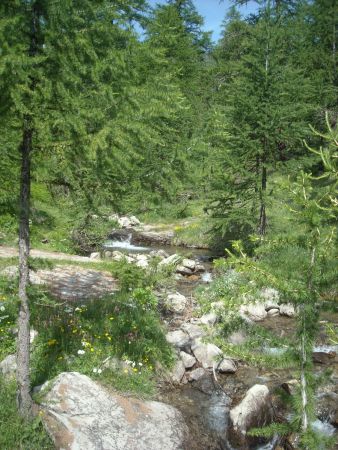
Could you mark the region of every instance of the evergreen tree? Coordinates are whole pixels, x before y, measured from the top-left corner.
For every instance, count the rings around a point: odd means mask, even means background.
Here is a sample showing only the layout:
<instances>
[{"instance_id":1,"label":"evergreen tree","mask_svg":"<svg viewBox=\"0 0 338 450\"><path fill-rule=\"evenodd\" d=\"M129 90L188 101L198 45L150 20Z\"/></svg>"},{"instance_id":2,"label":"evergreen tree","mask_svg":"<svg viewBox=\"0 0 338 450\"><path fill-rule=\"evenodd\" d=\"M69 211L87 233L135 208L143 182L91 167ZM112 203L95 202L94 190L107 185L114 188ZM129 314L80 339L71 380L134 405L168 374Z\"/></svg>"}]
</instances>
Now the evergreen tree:
<instances>
[{"instance_id":1,"label":"evergreen tree","mask_svg":"<svg viewBox=\"0 0 338 450\"><path fill-rule=\"evenodd\" d=\"M280 301L292 302L298 312L298 321L297 342L282 340L272 336L264 336L282 348L288 346L285 354L274 357L262 354L257 359L263 365L287 365L298 369L300 384L298 394L293 398L294 416L289 424L273 424L265 429L253 431L255 434L269 436L278 433L285 435L292 431L299 435L298 444L300 448L310 450L321 448L329 448L331 441L325 443L322 436L317 436L310 424L315 420L314 403L314 394L316 383L313 373L312 353L318 330L318 324L323 304L322 297L337 284L334 269L334 262L337 256L337 229L336 225L338 216L337 197L338 179L336 151L338 143L337 128L332 129L327 119L328 132L320 135L326 144L318 151L307 147L318 156L323 166L322 174L315 177L310 173L300 172L296 180L290 181L286 187L288 195L286 203L291 214L291 227L287 233L272 236L256 251L255 258L248 257L243 251L242 244L238 242L234 244L237 254L229 253L230 258L221 264L236 269L237 273L244 277L245 287L246 298L255 298L259 290L268 286L277 289L280 295ZM264 346L264 341L253 338L254 349L247 343L244 353L237 349L226 346L226 351L240 352L242 358L251 358L256 352L259 341ZM240 306L243 302L243 297L239 296L237 300ZM230 312L228 325L234 322Z\"/></svg>"},{"instance_id":2,"label":"evergreen tree","mask_svg":"<svg viewBox=\"0 0 338 450\"><path fill-rule=\"evenodd\" d=\"M249 23L242 22L234 12L227 24L217 54L219 62L223 54L227 59L220 66L218 78L222 81L215 102L222 101L226 108L224 118L230 137L227 147L224 151L223 176L215 181L215 191L214 202L211 206L214 212L215 217L222 218L220 227L228 231L240 229L241 236L257 232L261 237L265 235L267 226L268 174L277 162L295 155L301 137L306 131L307 120L311 117L312 105L312 92L311 85L303 69L292 64L290 57L297 42L298 34L294 32L294 25L297 20L297 15L281 2L274 2L267 1L255 19Z\"/></svg>"},{"instance_id":3,"label":"evergreen tree","mask_svg":"<svg viewBox=\"0 0 338 450\"><path fill-rule=\"evenodd\" d=\"M125 62L121 57L121 51L126 48L130 31L123 27L125 8L113 2L102 0L74 2L54 2L46 0L17 1L3 1L0 6L1 20L0 24L1 44L0 66L1 116L1 127L11 150L18 147L21 159L21 178L19 220L19 293L20 303L17 360L18 403L21 414L26 417L30 417L32 404L30 394L29 371L29 301L27 291L28 282L30 187L32 159L34 165L41 162L42 158L60 156L73 168L79 162L78 181L84 191L89 188L82 160L91 160L93 146L108 119L113 119L119 106L115 93L115 85L123 80ZM137 6L142 5L142 0L128 3L128 14Z\"/></svg>"}]
</instances>

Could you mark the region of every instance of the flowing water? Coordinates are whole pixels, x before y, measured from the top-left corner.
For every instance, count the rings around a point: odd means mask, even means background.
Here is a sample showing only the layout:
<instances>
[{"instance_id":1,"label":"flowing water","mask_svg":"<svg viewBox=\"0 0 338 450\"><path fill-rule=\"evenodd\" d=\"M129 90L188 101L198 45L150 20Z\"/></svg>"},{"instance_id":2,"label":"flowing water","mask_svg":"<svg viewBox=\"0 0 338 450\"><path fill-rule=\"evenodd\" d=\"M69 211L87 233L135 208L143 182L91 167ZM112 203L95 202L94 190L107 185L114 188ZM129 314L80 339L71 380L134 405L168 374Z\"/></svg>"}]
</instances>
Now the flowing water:
<instances>
[{"instance_id":1,"label":"flowing water","mask_svg":"<svg viewBox=\"0 0 338 450\"><path fill-rule=\"evenodd\" d=\"M165 385L161 387L158 399L174 406L181 411L188 426L192 437L187 446L187 450L241 450L240 447L233 448L230 444L228 438L229 412L233 403L243 398L247 390L255 384L266 384L271 391L295 375L288 370L283 369L270 372L247 366L241 366L235 374L218 375L219 384L216 384L212 376L203 379L196 382L177 387ZM154 250L163 250L170 255L176 253L202 262L207 270L197 279L191 279L183 277L177 281L177 290L187 296L192 296L197 286L212 282L212 254L205 250L184 248L171 246L152 246L144 247L132 244L132 235L130 234L123 240L111 240L105 242L104 249L111 251L117 250L126 253L148 253ZM277 335L290 337L295 334L296 319L277 316L266 320L262 324L268 329L277 333ZM315 430L329 436L336 434L336 428L326 421L317 419L312 425ZM249 446L254 450L273 450L278 446L279 438L276 436L268 442ZM313 351L329 353L327 352L338 351L338 346L330 346L319 343ZM262 350L270 354L281 354L287 350L286 348L276 348L267 346ZM325 367L316 366L316 374L322 373ZM337 363L334 367L338 378Z\"/></svg>"}]
</instances>

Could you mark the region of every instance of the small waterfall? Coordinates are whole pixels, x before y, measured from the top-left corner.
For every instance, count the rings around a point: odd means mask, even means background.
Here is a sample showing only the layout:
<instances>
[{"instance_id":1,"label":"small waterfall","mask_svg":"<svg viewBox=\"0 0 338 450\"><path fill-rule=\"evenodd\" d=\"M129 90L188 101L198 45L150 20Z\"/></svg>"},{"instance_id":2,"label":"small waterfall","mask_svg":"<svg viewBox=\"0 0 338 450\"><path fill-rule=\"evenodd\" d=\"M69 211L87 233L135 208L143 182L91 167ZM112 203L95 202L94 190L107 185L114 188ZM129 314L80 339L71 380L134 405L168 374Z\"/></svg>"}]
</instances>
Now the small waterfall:
<instances>
[{"instance_id":1,"label":"small waterfall","mask_svg":"<svg viewBox=\"0 0 338 450\"><path fill-rule=\"evenodd\" d=\"M103 245L104 249L109 250L118 250L122 251L139 252L145 252L149 250L151 250L147 247L136 246L131 243L132 241L132 233L130 233L123 239L125 240L107 240Z\"/></svg>"},{"instance_id":2,"label":"small waterfall","mask_svg":"<svg viewBox=\"0 0 338 450\"><path fill-rule=\"evenodd\" d=\"M204 272L201 277L201 280L206 283L210 283L211 282L213 278L212 277L212 273L210 272Z\"/></svg>"}]
</instances>

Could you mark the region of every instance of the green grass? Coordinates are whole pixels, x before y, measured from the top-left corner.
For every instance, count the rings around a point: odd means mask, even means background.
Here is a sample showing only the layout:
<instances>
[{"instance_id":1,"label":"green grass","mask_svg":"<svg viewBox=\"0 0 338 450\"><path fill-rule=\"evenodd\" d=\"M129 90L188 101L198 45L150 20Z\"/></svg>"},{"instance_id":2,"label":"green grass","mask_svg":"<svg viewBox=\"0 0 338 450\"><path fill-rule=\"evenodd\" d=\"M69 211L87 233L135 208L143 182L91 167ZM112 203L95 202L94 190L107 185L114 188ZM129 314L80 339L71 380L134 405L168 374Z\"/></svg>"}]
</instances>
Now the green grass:
<instances>
[{"instance_id":1,"label":"green grass","mask_svg":"<svg viewBox=\"0 0 338 450\"><path fill-rule=\"evenodd\" d=\"M172 350L165 339L165 332L162 327L157 307L157 299L152 293L152 289L159 281L157 274L151 272L147 274L143 269L124 263L102 262L100 269L109 269L120 281L121 291L105 298L81 303L61 303L52 299L44 289L39 286L31 286L29 290L31 309L31 326L40 333L33 346L31 373L33 386L38 385L64 371L78 371L87 375L114 383L113 388L134 391L149 395L154 387L154 368L157 361L166 366L170 366L173 360ZM18 302L17 293L17 279L9 280L3 277L0 281L1 298L0 304L2 308L0 324L0 360L15 351L15 336L12 331L16 326ZM104 370L104 361L111 357L134 362L133 370L127 374L121 371ZM38 259L33 261L37 267L45 266L48 262ZM94 268L98 269L97 265L93 264Z\"/></svg>"},{"instance_id":2,"label":"green grass","mask_svg":"<svg viewBox=\"0 0 338 450\"><path fill-rule=\"evenodd\" d=\"M1 450L51 450L55 448L51 440L47 434L43 426L39 416L28 422L24 421L18 414L16 404L16 385L14 382L6 381L0 375L0 446Z\"/></svg>"}]
</instances>

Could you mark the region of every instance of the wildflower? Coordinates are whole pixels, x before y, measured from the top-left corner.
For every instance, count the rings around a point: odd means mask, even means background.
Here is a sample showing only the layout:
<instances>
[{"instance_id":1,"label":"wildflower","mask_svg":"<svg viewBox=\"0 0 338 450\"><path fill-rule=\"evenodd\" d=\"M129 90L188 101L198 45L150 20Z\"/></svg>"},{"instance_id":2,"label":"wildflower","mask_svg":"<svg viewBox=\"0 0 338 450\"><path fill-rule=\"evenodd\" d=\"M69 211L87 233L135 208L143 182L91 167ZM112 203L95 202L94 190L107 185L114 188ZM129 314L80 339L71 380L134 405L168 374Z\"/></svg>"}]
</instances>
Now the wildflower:
<instances>
[{"instance_id":1,"label":"wildflower","mask_svg":"<svg viewBox=\"0 0 338 450\"><path fill-rule=\"evenodd\" d=\"M77 351L78 355L82 355L86 353L85 352L84 350L79 350Z\"/></svg>"},{"instance_id":2,"label":"wildflower","mask_svg":"<svg viewBox=\"0 0 338 450\"><path fill-rule=\"evenodd\" d=\"M56 344L57 342L57 340L55 339L51 339L47 341L47 345L50 346L52 346Z\"/></svg>"},{"instance_id":3,"label":"wildflower","mask_svg":"<svg viewBox=\"0 0 338 450\"><path fill-rule=\"evenodd\" d=\"M2 304L0 307L0 311L5 311L5 308Z\"/></svg>"},{"instance_id":4,"label":"wildflower","mask_svg":"<svg viewBox=\"0 0 338 450\"><path fill-rule=\"evenodd\" d=\"M91 347L90 350L92 352L94 352L95 351L93 347Z\"/></svg>"},{"instance_id":5,"label":"wildflower","mask_svg":"<svg viewBox=\"0 0 338 450\"><path fill-rule=\"evenodd\" d=\"M124 373L128 373L128 369L124 369Z\"/></svg>"},{"instance_id":6,"label":"wildflower","mask_svg":"<svg viewBox=\"0 0 338 450\"><path fill-rule=\"evenodd\" d=\"M135 372L138 372L138 369L137 368L133 368L134 373Z\"/></svg>"},{"instance_id":7,"label":"wildflower","mask_svg":"<svg viewBox=\"0 0 338 450\"><path fill-rule=\"evenodd\" d=\"M114 317L109 317L109 320L114 320Z\"/></svg>"},{"instance_id":8,"label":"wildflower","mask_svg":"<svg viewBox=\"0 0 338 450\"><path fill-rule=\"evenodd\" d=\"M143 365L140 361L138 364L141 368Z\"/></svg>"}]
</instances>

